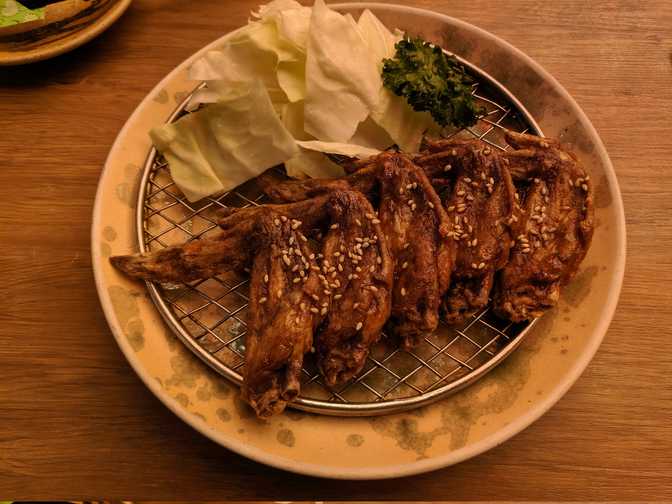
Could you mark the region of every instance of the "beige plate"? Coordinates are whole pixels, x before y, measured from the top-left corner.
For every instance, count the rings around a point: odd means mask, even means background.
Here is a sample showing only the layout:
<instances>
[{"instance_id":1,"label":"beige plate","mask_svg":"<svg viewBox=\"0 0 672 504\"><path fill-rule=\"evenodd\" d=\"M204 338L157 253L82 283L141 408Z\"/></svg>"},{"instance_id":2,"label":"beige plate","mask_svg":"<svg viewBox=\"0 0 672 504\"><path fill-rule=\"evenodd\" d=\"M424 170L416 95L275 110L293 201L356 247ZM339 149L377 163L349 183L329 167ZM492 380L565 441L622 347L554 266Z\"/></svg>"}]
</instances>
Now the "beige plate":
<instances>
[{"instance_id":1,"label":"beige plate","mask_svg":"<svg viewBox=\"0 0 672 504\"><path fill-rule=\"evenodd\" d=\"M16 65L29 63L51 58L76 48L102 33L120 17L130 5L132 0L64 0L57 3L46 6L44 19L0 29L0 65Z\"/></svg>"},{"instance_id":2,"label":"beige plate","mask_svg":"<svg viewBox=\"0 0 672 504\"><path fill-rule=\"evenodd\" d=\"M367 479L396 477L427 471L462 461L507 440L537 419L561 397L581 374L600 344L616 307L625 265L625 227L622 202L614 171L602 144L592 125L566 91L534 61L502 40L471 25L437 13L400 6L361 3L337 6L356 15L367 5L387 25L416 33L473 62L504 84L534 116L545 133L571 144L595 181L596 193L596 229L593 245L575 280L565 289L559 306L545 315L511 357L475 385L443 401L407 413L373 418L339 418L289 411L268 421L257 421L239 400L236 388L211 371L176 339L162 321L143 284L129 281L110 266L108 256L137 251L134 222L138 183L150 145L148 129L164 122L195 84L187 80L187 66L209 48L204 48L166 77L144 100L125 125L112 148L99 184L92 229L93 262L99 296L112 331L127 359L149 388L172 410L186 422L221 445L260 462L299 473L336 478Z\"/></svg>"}]
</instances>

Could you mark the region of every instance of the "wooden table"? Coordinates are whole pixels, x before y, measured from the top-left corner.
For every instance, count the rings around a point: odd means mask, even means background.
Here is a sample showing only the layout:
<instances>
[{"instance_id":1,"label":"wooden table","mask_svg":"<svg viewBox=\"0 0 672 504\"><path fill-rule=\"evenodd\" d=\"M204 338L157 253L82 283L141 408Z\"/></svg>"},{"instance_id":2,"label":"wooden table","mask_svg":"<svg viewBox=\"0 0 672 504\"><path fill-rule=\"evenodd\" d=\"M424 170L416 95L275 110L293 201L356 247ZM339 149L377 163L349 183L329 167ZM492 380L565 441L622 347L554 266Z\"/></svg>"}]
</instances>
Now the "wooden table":
<instances>
[{"instance_id":1,"label":"wooden table","mask_svg":"<svg viewBox=\"0 0 672 504\"><path fill-rule=\"evenodd\" d=\"M411 4L451 14L499 35L532 56L562 82L591 118L612 157L623 192L628 226L628 264L620 305L605 342L580 380L548 414L518 436L492 451L457 466L421 476L393 481L340 483L293 475L256 464L219 447L191 429L155 399L131 370L113 340L98 302L91 269L89 233L95 192L104 159L121 126L146 93L171 69L206 43L243 23L257 0L137 0L119 22L94 42L60 58L27 67L0 69L0 187L3 193L0 216L0 290L5 306L0 315L0 498L41 498L228 499L424 499L633 499L672 498L672 317L672 5L671 1L508 1L504 9L489 0L405 0Z\"/></svg>"}]
</instances>

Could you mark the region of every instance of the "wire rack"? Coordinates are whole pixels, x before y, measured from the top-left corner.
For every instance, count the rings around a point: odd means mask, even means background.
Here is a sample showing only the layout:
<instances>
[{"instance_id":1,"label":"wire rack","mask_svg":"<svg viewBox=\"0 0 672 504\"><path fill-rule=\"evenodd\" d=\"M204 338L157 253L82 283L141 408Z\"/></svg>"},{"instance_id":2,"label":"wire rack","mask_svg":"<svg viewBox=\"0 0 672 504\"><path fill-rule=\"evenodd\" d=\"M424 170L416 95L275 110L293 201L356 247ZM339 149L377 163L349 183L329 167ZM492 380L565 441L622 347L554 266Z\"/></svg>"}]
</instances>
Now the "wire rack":
<instances>
[{"instance_id":1,"label":"wire rack","mask_svg":"<svg viewBox=\"0 0 672 504\"><path fill-rule=\"evenodd\" d=\"M302 375L302 390L292 407L317 413L348 416L387 414L427 404L469 385L493 368L515 349L533 323L513 324L498 319L486 307L461 326L442 325L411 351L403 351L385 337L374 346L363 370L354 380L336 389L329 389L324 384L311 354L307 354ZM148 284L148 289L163 318L187 347L219 373L238 384L242 383L249 287L249 278L230 272L215 277L185 284ZM195 204L188 201L172 181L165 161L152 148L146 163L137 206L138 239L141 251L155 250L216 233L216 210L225 207L248 207L265 203L265 197L252 181L221 195L204 199ZM466 61L460 60L474 77L473 96L486 109L475 126L448 135L475 137L497 149L507 150L503 135L504 128L542 135L538 125L515 97L492 77ZM188 97L168 120L172 121L183 115Z\"/></svg>"}]
</instances>

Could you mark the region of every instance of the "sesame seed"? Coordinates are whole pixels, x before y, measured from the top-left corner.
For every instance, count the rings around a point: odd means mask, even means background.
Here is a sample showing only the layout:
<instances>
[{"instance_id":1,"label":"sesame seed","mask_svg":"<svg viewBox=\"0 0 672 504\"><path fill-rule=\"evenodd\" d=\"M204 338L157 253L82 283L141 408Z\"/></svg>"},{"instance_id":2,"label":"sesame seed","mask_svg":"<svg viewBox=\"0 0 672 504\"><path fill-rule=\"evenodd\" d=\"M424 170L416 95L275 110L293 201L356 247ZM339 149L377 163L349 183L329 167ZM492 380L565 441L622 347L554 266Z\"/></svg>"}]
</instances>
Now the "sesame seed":
<instances>
[{"instance_id":1,"label":"sesame seed","mask_svg":"<svg viewBox=\"0 0 672 504\"><path fill-rule=\"evenodd\" d=\"M482 180L486 180L486 173L483 171L480 172L480 177Z\"/></svg>"},{"instance_id":2,"label":"sesame seed","mask_svg":"<svg viewBox=\"0 0 672 504\"><path fill-rule=\"evenodd\" d=\"M409 248L410 244L411 243L405 243L403 247L404 250L408 248Z\"/></svg>"},{"instance_id":3,"label":"sesame seed","mask_svg":"<svg viewBox=\"0 0 672 504\"><path fill-rule=\"evenodd\" d=\"M404 262L401 267L402 269L406 269L408 266L408 262Z\"/></svg>"},{"instance_id":4,"label":"sesame seed","mask_svg":"<svg viewBox=\"0 0 672 504\"><path fill-rule=\"evenodd\" d=\"M410 198L407 202L407 203L410 207L413 203L413 200L411 199Z\"/></svg>"},{"instance_id":5,"label":"sesame seed","mask_svg":"<svg viewBox=\"0 0 672 504\"><path fill-rule=\"evenodd\" d=\"M583 190L587 192L588 191L588 187L587 184L582 184L581 187Z\"/></svg>"},{"instance_id":6,"label":"sesame seed","mask_svg":"<svg viewBox=\"0 0 672 504\"><path fill-rule=\"evenodd\" d=\"M288 220L288 218L286 216L282 215L281 214L280 218L282 222L287 222Z\"/></svg>"},{"instance_id":7,"label":"sesame seed","mask_svg":"<svg viewBox=\"0 0 672 504\"><path fill-rule=\"evenodd\" d=\"M295 284L301 281L301 278L300 277L296 277L293 279L293 283Z\"/></svg>"},{"instance_id":8,"label":"sesame seed","mask_svg":"<svg viewBox=\"0 0 672 504\"><path fill-rule=\"evenodd\" d=\"M472 246L476 246L478 243L478 239L476 238L475 237L471 243L472 243Z\"/></svg>"},{"instance_id":9,"label":"sesame seed","mask_svg":"<svg viewBox=\"0 0 672 504\"><path fill-rule=\"evenodd\" d=\"M458 155L457 154L457 150L456 149L452 149L451 151L451 155L454 156Z\"/></svg>"},{"instance_id":10,"label":"sesame seed","mask_svg":"<svg viewBox=\"0 0 672 504\"><path fill-rule=\"evenodd\" d=\"M474 199L474 197L470 194L469 193L466 197L467 200L469 201L473 201Z\"/></svg>"},{"instance_id":11,"label":"sesame seed","mask_svg":"<svg viewBox=\"0 0 672 504\"><path fill-rule=\"evenodd\" d=\"M357 266L355 269L355 271L359 273L359 272L363 271L361 269L361 267Z\"/></svg>"},{"instance_id":12,"label":"sesame seed","mask_svg":"<svg viewBox=\"0 0 672 504\"><path fill-rule=\"evenodd\" d=\"M380 220L376 218L371 220L372 224L380 224L381 222Z\"/></svg>"},{"instance_id":13,"label":"sesame seed","mask_svg":"<svg viewBox=\"0 0 672 504\"><path fill-rule=\"evenodd\" d=\"M428 206L432 209L434 209L434 204L432 202L428 202Z\"/></svg>"},{"instance_id":14,"label":"sesame seed","mask_svg":"<svg viewBox=\"0 0 672 504\"><path fill-rule=\"evenodd\" d=\"M360 220L359 219L355 219L356 224L360 226L362 225Z\"/></svg>"},{"instance_id":15,"label":"sesame seed","mask_svg":"<svg viewBox=\"0 0 672 504\"><path fill-rule=\"evenodd\" d=\"M402 287L400 291L401 296L405 296L407 292L405 288Z\"/></svg>"},{"instance_id":16,"label":"sesame seed","mask_svg":"<svg viewBox=\"0 0 672 504\"><path fill-rule=\"evenodd\" d=\"M302 234L299 234L300 238L303 242L307 242L308 240L306 236Z\"/></svg>"},{"instance_id":17,"label":"sesame seed","mask_svg":"<svg viewBox=\"0 0 672 504\"><path fill-rule=\"evenodd\" d=\"M302 277L302 278L306 276L306 274L304 270L303 269L299 271L300 277Z\"/></svg>"},{"instance_id":18,"label":"sesame seed","mask_svg":"<svg viewBox=\"0 0 672 504\"><path fill-rule=\"evenodd\" d=\"M319 310L317 308L313 307L311 307L310 310L310 312L315 314L319 313Z\"/></svg>"},{"instance_id":19,"label":"sesame seed","mask_svg":"<svg viewBox=\"0 0 672 504\"><path fill-rule=\"evenodd\" d=\"M339 225L340 224L335 223L330 226L330 230L331 229L333 230L338 229Z\"/></svg>"},{"instance_id":20,"label":"sesame seed","mask_svg":"<svg viewBox=\"0 0 672 504\"><path fill-rule=\"evenodd\" d=\"M279 219L277 218L275 218L273 222L274 222L275 226L280 226L281 224Z\"/></svg>"},{"instance_id":21,"label":"sesame seed","mask_svg":"<svg viewBox=\"0 0 672 504\"><path fill-rule=\"evenodd\" d=\"M338 299L342 298L342 294L337 294L333 296L335 298L333 299Z\"/></svg>"},{"instance_id":22,"label":"sesame seed","mask_svg":"<svg viewBox=\"0 0 672 504\"><path fill-rule=\"evenodd\" d=\"M417 207L415 203L414 202L411 206L411 211L415 211Z\"/></svg>"},{"instance_id":23,"label":"sesame seed","mask_svg":"<svg viewBox=\"0 0 672 504\"><path fill-rule=\"evenodd\" d=\"M464 190L460 190L456 192L457 196L462 196L466 194L466 192Z\"/></svg>"},{"instance_id":24,"label":"sesame seed","mask_svg":"<svg viewBox=\"0 0 672 504\"><path fill-rule=\"evenodd\" d=\"M343 267L341 263L339 263L338 266L338 270L339 272L343 272Z\"/></svg>"},{"instance_id":25,"label":"sesame seed","mask_svg":"<svg viewBox=\"0 0 672 504\"><path fill-rule=\"evenodd\" d=\"M377 262L377 264L382 264L382 259L379 255L376 260Z\"/></svg>"},{"instance_id":26,"label":"sesame seed","mask_svg":"<svg viewBox=\"0 0 672 504\"><path fill-rule=\"evenodd\" d=\"M399 188L399 192L398 190L399 195L403 195L404 193L404 192L403 188Z\"/></svg>"},{"instance_id":27,"label":"sesame seed","mask_svg":"<svg viewBox=\"0 0 672 504\"><path fill-rule=\"evenodd\" d=\"M291 226L292 230L295 230L299 228L301 224L301 222L299 221L293 221Z\"/></svg>"},{"instance_id":28,"label":"sesame seed","mask_svg":"<svg viewBox=\"0 0 672 504\"><path fill-rule=\"evenodd\" d=\"M484 262L482 262L478 265L478 269L484 269L486 265Z\"/></svg>"},{"instance_id":29,"label":"sesame seed","mask_svg":"<svg viewBox=\"0 0 672 504\"><path fill-rule=\"evenodd\" d=\"M371 213L366 213L365 216L367 219L371 220L375 218L375 215Z\"/></svg>"},{"instance_id":30,"label":"sesame seed","mask_svg":"<svg viewBox=\"0 0 672 504\"><path fill-rule=\"evenodd\" d=\"M356 330L358 331L363 328L363 324L362 322L358 322L356 326Z\"/></svg>"},{"instance_id":31,"label":"sesame seed","mask_svg":"<svg viewBox=\"0 0 672 504\"><path fill-rule=\"evenodd\" d=\"M411 183L410 183L406 185L406 189L411 189L413 188L413 184Z\"/></svg>"},{"instance_id":32,"label":"sesame seed","mask_svg":"<svg viewBox=\"0 0 672 504\"><path fill-rule=\"evenodd\" d=\"M323 307L320 312L320 316L321 314L322 316L326 314L328 310L326 307Z\"/></svg>"},{"instance_id":33,"label":"sesame seed","mask_svg":"<svg viewBox=\"0 0 672 504\"><path fill-rule=\"evenodd\" d=\"M326 295L331 295L331 291L328 289L326 289L322 292Z\"/></svg>"},{"instance_id":34,"label":"sesame seed","mask_svg":"<svg viewBox=\"0 0 672 504\"><path fill-rule=\"evenodd\" d=\"M355 310L361 305L359 304L361 303L357 302L353 304L353 309Z\"/></svg>"},{"instance_id":35,"label":"sesame seed","mask_svg":"<svg viewBox=\"0 0 672 504\"><path fill-rule=\"evenodd\" d=\"M489 181L490 184L494 184L494 182L495 182L493 177L490 177L488 181Z\"/></svg>"},{"instance_id":36,"label":"sesame seed","mask_svg":"<svg viewBox=\"0 0 672 504\"><path fill-rule=\"evenodd\" d=\"M448 164L446 164L445 166L444 164L443 171L446 172L447 172L451 170L452 169L452 165Z\"/></svg>"},{"instance_id":37,"label":"sesame seed","mask_svg":"<svg viewBox=\"0 0 672 504\"><path fill-rule=\"evenodd\" d=\"M447 208L448 213L449 212L451 212L455 210L455 206L453 205L449 206Z\"/></svg>"},{"instance_id":38,"label":"sesame seed","mask_svg":"<svg viewBox=\"0 0 672 504\"><path fill-rule=\"evenodd\" d=\"M269 278L268 274L265 274L263 278L264 282L267 283L269 282Z\"/></svg>"},{"instance_id":39,"label":"sesame seed","mask_svg":"<svg viewBox=\"0 0 672 504\"><path fill-rule=\"evenodd\" d=\"M282 297L283 293L282 289L278 289L277 292L276 291L278 297Z\"/></svg>"},{"instance_id":40,"label":"sesame seed","mask_svg":"<svg viewBox=\"0 0 672 504\"><path fill-rule=\"evenodd\" d=\"M474 263L471 264L471 265L473 269L478 269L478 264Z\"/></svg>"},{"instance_id":41,"label":"sesame seed","mask_svg":"<svg viewBox=\"0 0 672 504\"><path fill-rule=\"evenodd\" d=\"M375 272L375 266L373 265L371 265L369 269L369 270L371 273Z\"/></svg>"},{"instance_id":42,"label":"sesame seed","mask_svg":"<svg viewBox=\"0 0 672 504\"><path fill-rule=\"evenodd\" d=\"M283 254L282 259L286 266L288 266L292 263L291 262L288 256Z\"/></svg>"},{"instance_id":43,"label":"sesame seed","mask_svg":"<svg viewBox=\"0 0 672 504\"><path fill-rule=\"evenodd\" d=\"M465 177L464 180L466 183L471 183L472 181L472 179L468 177Z\"/></svg>"},{"instance_id":44,"label":"sesame seed","mask_svg":"<svg viewBox=\"0 0 672 504\"><path fill-rule=\"evenodd\" d=\"M267 297L261 297L258 302L260 303L258 304L263 304L267 301Z\"/></svg>"}]
</instances>

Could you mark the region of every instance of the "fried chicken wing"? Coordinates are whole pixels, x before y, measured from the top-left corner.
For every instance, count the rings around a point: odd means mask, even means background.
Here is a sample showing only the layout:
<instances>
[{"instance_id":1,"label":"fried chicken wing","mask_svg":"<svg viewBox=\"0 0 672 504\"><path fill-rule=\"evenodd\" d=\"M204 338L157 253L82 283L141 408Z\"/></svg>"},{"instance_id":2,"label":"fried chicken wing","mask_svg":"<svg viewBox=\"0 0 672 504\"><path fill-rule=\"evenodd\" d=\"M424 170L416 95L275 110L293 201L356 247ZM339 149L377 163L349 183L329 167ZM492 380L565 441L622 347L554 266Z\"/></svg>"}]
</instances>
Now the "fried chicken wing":
<instances>
[{"instance_id":1,"label":"fried chicken wing","mask_svg":"<svg viewBox=\"0 0 672 504\"><path fill-rule=\"evenodd\" d=\"M327 298L320 307L320 313L326 317L319 329L316 344L319 366L327 385L332 387L345 382L360 372L364 365L371 345L378 341L382 329L390 314L393 265L387 243L373 209L363 194L353 191L335 191L326 205L332 222L325 238L322 251L319 278L322 283L323 293Z\"/></svg>"},{"instance_id":2,"label":"fried chicken wing","mask_svg":"<svg viewBox=\"0 0 672 504\"><path fill-rule=\"evenodd\" d=\"M381 184L379 216L383 233L388 239L391 255L394 261L394 285L390 329L401 341L404 348L411 349L426 335L434 331L438 325L440 300L448 288L455 255L455 242L446 237L450 224L440 199L422 170L405 156L394 153L380 155L380 168L378 175Z\"/></svg>"},{"instance_id":3,"label":"fried chicken wing","mask_svg":"<svg viewBox=\"0 0 672 504\"><path fill-rule=\"evenodd\" d=\"M507 156L511 170L520 179L532 178L530 182L521 186L523 212L514 227L515 244L508 264L501 272L496 289L493 304L495 312L502 317L516 322L538 317L547 309L555 306L559 298L561 286L566 285L575 274L589 247L593 232L593 193L592 184L584 169L573 154L562 149L557 142L528 135L509 133L506 140L517 149Z\"/></svg>"},{"instance_id":4,"label":"fried chicken wing","mask_svg":"<svg viewBox=\"0 0 672 504\"><path fill-rule=\"evenodd\" d=\"M355 190L370 195L377 182L376 171L379 164L370 161L356 172L341 178L329 179L312 179L294 180L288 179L274 171L269 170L256 179L263 192L275 202L284 203L301 201L332 190Z\"/></svg>"},{"instance_id":5,"label":"fried chicken wing","mask_svg":"<svg viewBox=\"0 0 672 504\"><path fill-rule=\"evenodd\" d=\"M194 240L182 245L169 247L156 251L138 254L111 257L110 260L113 265L128 276L137 279L164 282L186 282L210 277L227 270L240 271L249 266L251 249L256 245L250 238L256 235L257 220L244 220L238 222L229 229L222 232L215 237Z\"/></svg>"},{"instance_id":6,"label":"fried chicken wing","mask_svg":"<svg viewBox=\"0 0 672 504\"><path fill-rule=\"evenodd\" d=\"M357 164L358 170L341 179L315 179L277 183L266 187L266 191L271 197L283 200L292 200L331 190L340 183L364 192L372 199L379 201L379 217L383 231L390 245L390 251L394 264L394 281L391 324L392 332L400 338L405 348L411 348L426 334L430 333L438 326L440 298L447 289L455 253L455 244L444 237L449 227L447 216L441 205L440 199L422 170L405 155L397 152L385 152Z\"/></svg>"},{"instance_id":7,"label":"fried chicken wing","mask_svg":"<svg viewBox=\"0 0 672 504\"><path fill-rule=\"evenodd\" d=\"M501 159L490 147L480 144L479 148L468 151L459 160L453 161L456 179L446 205L451 224L450 236L457 244L457 257L448 292L444 299L443 308L445 319L450 324L460 323L487 305L496 271L504 267L508 259L511 237L509 224L513 214L515 190L509 173Z\"/></svg>"},{"instance_id":8,"label":"fried chicken wing","mask_svg":"<svg viewBox=\"0 0 672 504\"><path fill-rule=\"evenodd\" d=\"M313 331L321 319L317 308L320 297L320 285L316 271L315 252L297 226L289 219L281 219L282 215L270 209L263 208L260 212L258 242L251 272L249 310L247 324L245 362L242 398L251 405L259 417L264 418L279 413L298 395L300 388L300 377L304 356L311 348L313 341Z\"/></svg>"}]
</instances>

